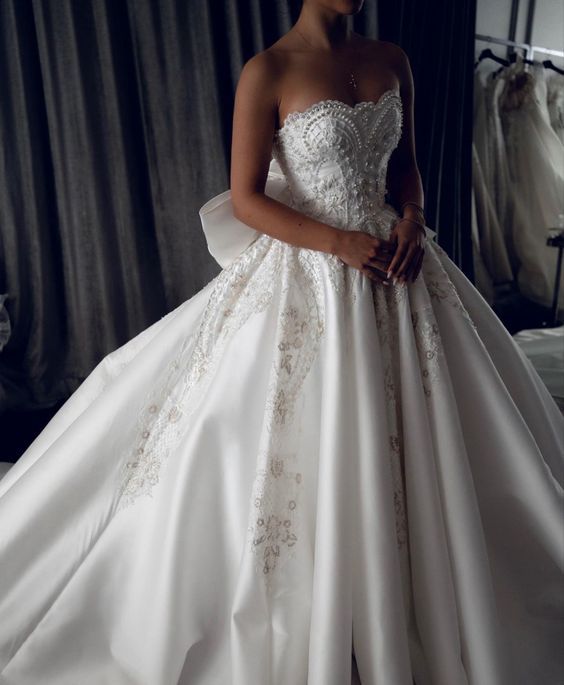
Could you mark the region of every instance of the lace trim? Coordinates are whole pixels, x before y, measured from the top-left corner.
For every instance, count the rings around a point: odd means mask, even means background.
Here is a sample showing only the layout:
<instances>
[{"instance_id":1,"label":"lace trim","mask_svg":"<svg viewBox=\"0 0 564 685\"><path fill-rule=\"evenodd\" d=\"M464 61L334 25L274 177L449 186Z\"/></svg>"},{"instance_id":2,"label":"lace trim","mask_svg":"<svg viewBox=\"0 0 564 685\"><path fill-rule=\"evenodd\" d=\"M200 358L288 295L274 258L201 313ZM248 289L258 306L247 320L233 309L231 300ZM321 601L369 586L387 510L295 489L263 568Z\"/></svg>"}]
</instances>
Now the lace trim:
<instances>
[{"instance_id":1,"label":"lace trim","mask_svg":"<svg viewBox=\"0 0 564 685\"><path fill-rule=\"evenodd\" d=\"M303 213L341 228L352 229L378 224L378 210L385 205L387 163L401 136L403 121L402 102L398 92L390 90L383 94L378 102L359 103L355 106L332 100L322 101L301 112L290 113L275 139L273 155L288 180L289 203Z\"/></svg>"},{"instance_id":2,"label":"lace trim","mask_svg":"<svg viewBox=\"0 0 564 685\"><path fill-rule=\"evenodd\" d=\"M352 105L337 99L324 99L314 103L308 107L301 111L295 111L288 113L281 126L275 133L275 138L284 135L285 131L291 123L299 120L304 117L309 117L316 112L337 109L342 109L351 112L355 112L367 108L376 108L385 102L387 98L394 96L398 98L401 104L401 98L397 90L393 89L388 89L375 101L361 101Z\"/></svg>"}]
</instances>

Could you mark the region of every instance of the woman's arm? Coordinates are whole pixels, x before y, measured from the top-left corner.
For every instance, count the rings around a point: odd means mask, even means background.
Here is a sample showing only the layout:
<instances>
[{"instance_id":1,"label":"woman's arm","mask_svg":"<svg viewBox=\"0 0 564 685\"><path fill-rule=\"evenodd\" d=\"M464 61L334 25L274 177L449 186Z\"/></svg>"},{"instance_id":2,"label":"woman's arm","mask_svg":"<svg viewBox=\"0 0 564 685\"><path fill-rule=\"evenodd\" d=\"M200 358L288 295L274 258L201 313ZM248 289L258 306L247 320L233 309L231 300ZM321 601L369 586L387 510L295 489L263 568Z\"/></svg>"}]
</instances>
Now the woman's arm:
<instances>
[{"instance_id":1,"label":"woman's arm","mask_svg":"<svg viewBox=\"0 0 564 685\"><path fill-rule=\"evenodd\" d=\"M403 119L402 136L390 159L387 172L387 182L391 203L408 221L398 221L391 234L397 239L397 249L388 272L391 278L397 278L402 282L410 279L415 281L420 271L424 254L424 233L422 213L413 205L407 205L401 210L403 204L409 201L422 208L424 201L424 194L422 182L416 159L414 124L414 86L412 73L407 55L399 46L395 46L395 68L400 84L400 94L402 101Z\"/></svg>"},{"instance_id":2,"label":"woman's arm","mask_svg":"<svg viewBox=\"0 0 564 685\"><path fill-rule=\"evenodd\" d=\"M264 194L265 185L271 158L272 143L277 121L278 101L275 84L278 78L279 66L275 57L267 53L261 53L247 62L242 71L236 92L233 125L231 168L231 190L234 213L237 218L248 225L270 236L296 246L308 248L334 254L338 253L339 235L341 230L313 219Z\"/></svg>"},{"instance_id":3,"label":"woman's arm","mask_svg":"<svg viewBox=\"0 0 564 685\"><path fill-rule=\"evenodd\" d=\"M403 120L402 134L397 147L392 154L388 167L387 185L390 196L391 203L399 212L404 202L414 202L423 208L424 194L422 182L416 159L414 123L414 87L413 78L408 58L402 49L396 46L395 67L400 84L400 95L402 100ZM413 207L408 205L404 210L403 216L410 217L417 213Z\"/></svg>"},{"instance_id":4,"label":"woman's arm","mask_svg":"<svg viewBox=\"0 0 564 685\"><path fill-rule=\"evenodd\" d=\"M378 282L383 280L374 269L379 268L383 278L389 265L393 250L390 243L364 232L340 229L316 220L266 195L264 190L272 153L272 144L278 116L279 97L277 89L281 80L282 67L278 57L266 51L257 55L247 62L242 71L237 88L234 111L231 165L231 195L234 214L241 221L261 232L292 245L320 251L336 255L344 262L358 269L368 277Z\"/></svg>"}]
</instances>

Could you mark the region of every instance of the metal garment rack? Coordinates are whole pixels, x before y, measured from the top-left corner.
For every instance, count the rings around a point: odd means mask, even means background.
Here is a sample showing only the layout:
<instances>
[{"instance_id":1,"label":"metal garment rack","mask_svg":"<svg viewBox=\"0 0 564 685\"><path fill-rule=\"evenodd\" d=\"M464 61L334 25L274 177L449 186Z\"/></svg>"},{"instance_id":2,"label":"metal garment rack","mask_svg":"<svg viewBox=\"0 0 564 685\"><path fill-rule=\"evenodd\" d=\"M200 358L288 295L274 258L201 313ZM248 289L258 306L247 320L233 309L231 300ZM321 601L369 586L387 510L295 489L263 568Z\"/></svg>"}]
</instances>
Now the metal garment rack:
<instances>
[{"instance_id":1,"label":"metal garment rack","mask_svg":"<svg viewBox=\"0 0 564 685\"><path fill-rule=\"evenodd\" d=\"M522 49L526 51L526 59L533 60L535 52L564 58L564 51L561 51L532 45L528 43L521 43L505 39L498 38L480 34L475 34L475 39L508 47Z\"/></svg>"}]
</instances>

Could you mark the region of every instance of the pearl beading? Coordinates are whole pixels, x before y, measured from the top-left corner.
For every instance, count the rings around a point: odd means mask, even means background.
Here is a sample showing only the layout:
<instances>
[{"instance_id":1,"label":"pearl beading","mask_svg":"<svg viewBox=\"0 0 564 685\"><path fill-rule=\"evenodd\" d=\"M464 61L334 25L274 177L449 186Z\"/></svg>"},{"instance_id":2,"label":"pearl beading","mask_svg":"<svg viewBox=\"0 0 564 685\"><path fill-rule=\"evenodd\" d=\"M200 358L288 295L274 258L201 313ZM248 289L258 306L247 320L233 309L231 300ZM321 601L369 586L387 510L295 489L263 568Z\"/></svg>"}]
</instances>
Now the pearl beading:
<instances>
[{"instance_id":1,"label":"pearl beading","mask_svg":"<svg viewBox=\"0 0 564 685\"><path fill-rule=\"evenodd\" d=\"M329 99L315 103L303 111L290 112L274 136L273 155L288 179L290 202L295 208L313 217L341 228L364 230L376 235L383 235L382 223L387 224L387 217L383 222L380 213L385 204L387 163L401 136L403 118L401 98L396 90L389 89L376 101L364 101L350 105L339 100Z\"/></svg>"}]
</instances>

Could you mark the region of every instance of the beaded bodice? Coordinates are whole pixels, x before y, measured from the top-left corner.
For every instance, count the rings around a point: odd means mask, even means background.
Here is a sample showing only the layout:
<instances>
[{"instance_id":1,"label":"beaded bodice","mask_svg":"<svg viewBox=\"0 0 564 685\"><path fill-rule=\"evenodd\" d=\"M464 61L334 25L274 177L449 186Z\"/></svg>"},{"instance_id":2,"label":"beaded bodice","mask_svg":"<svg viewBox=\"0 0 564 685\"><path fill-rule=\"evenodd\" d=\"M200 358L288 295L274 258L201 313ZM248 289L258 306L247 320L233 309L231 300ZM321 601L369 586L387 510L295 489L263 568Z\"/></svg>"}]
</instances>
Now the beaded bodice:
<instances>
[{"instance_id":1,"label":"beaded bodice","mask_svg":"<svg viewBox=\"0 0 564 685\"><path fill-rule=\"evenodd\" d=\"M314 104L302 112L291 112L275 135L273 154L287 180L291 205L304 213L342 228L366 229L372 232L370 224L378 224L378 217L385 205L387 165L391 154L399 142L402 128L402 103L398 91L389 89L376 101L360 102L353 106L338 100L324 100Z\"/></svg>"}]
</instances>

